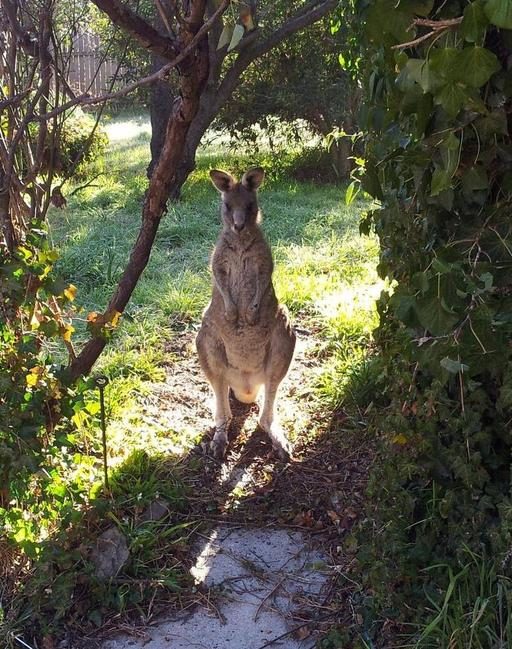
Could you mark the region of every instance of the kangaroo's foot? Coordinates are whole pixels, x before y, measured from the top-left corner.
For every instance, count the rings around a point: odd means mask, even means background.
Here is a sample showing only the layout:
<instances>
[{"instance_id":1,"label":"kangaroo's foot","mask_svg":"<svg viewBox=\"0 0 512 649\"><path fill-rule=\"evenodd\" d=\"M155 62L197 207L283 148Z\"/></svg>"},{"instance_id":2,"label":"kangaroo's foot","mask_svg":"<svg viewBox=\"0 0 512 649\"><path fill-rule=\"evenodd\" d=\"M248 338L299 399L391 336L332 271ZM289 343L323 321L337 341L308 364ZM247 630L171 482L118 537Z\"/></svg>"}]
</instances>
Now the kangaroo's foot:
<instances>
[{"instance_id":1,"label":"kangaroo's foot","mask_svg":"<svg viewBox=\"0 0 512 649\"><path fill-rule=\"evenodd\" d=\"M281 461L286 462L290 461L292 457L292 447L280 425L274 421L270 422L261 419L259 423L261 428L269 435L273 448Z\"/></svg>"},{"instance_id":2,"label":"kangaroo's foot","mask_svg":"<svg viewBox=\"0 0 512 649\"><path fill-rule=\"evenodd\" d=\"M213 439L210 444L210 449L213 455L217 460L221 461L224 457L226 452L228 441L228 433L230 421L229 420L217 425Z\"/></svg>"}]
</instances>

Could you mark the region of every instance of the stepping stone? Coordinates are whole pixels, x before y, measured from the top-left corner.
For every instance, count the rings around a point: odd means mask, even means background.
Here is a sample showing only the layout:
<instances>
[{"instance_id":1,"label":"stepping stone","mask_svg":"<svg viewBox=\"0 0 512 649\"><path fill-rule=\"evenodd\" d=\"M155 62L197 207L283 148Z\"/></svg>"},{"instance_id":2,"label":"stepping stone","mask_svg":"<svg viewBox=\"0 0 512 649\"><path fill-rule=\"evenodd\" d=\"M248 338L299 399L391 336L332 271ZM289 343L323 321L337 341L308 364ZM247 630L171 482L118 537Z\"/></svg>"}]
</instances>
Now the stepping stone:
<instances>
[{"instance_id":1,"label":"stepping stone","mask_svg":"<svg viewBox=\"0 0 512 649\"><path fill-rule=\"evenodd\" d=\"M198 583L203 583L212 590L210 608L199 607L193 612L162 619L156 625L146 628L147 637L141 640L122 635L103 644L103 649L204 649L260 649L268 643L269 649L305 649L315 645L313 634L302 641L290 632L300 626L301 621L294 618L294 612L304 610L311 614L311 604L322 604L324 591L331 573L322 554L308 547L306 539L301 533L269 528L261 529L231 528L226 526L214 529L197 549L198 559L191 572Z\"/></svg>"}]
</instances>

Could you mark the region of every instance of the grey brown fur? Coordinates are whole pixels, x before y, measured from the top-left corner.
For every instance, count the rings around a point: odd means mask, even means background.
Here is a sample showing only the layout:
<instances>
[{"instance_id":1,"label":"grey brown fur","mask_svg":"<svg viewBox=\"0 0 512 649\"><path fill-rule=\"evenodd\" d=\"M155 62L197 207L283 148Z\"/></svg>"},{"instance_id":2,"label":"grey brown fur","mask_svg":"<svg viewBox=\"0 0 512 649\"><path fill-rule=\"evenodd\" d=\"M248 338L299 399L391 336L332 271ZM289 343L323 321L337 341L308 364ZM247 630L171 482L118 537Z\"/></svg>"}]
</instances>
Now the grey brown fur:
<instances>
[{"instance_id":1,"label":"grey brown fur","mask_svg":"<svg viewBox=\"0 0 512 649\"><path fill-rule=\"evenodd\" d=\"M201 366L213 389L215 396L215 432L211 447L216 457L222 458L226 452L228 427L231 419L229 399L229 387L240 402L251 403L256 400L260 387L264 386L265 396L259 424L270 436L273 446L282 459L289 459L290 446L276 419L275 402L279 385L286 375L294 353L295 337L285 306L278 304L272 282L273 265L271 251L260 228L261 215L259 211L256 192L264 177L263 169L255 168L247 171L239 182L223 171L214 170L210 172L212 181L221 194L221 211L223 226L212 257L213 288L211 301L204 313L201 327L196 338L196 344Z\"/></svg>"}]
</instances>

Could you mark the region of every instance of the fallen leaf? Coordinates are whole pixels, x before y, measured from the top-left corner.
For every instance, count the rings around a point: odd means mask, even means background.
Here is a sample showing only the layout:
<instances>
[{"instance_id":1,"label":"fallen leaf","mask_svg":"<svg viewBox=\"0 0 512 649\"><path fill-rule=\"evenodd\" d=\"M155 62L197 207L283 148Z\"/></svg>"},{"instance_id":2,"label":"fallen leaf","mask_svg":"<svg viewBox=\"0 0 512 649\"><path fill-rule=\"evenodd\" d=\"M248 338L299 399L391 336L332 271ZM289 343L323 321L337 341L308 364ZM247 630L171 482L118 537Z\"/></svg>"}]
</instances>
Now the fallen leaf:
<instances>
[{"instance_id":1,"label":"fallen leaf","mask_svg":"<svg viewBox=\"0 0 512 649\"><path fill-rule=\"evenodd\" d=\"M333 523L337 525L340 521L340 517L336 511L333 510L329 510L328 509L327 514Z\"/></svg>"},{"instance_id":2,"label":"fallen leaf","mask_svg":"<svg viewBox=\"0 0 512 649\"><path fill-rule=\"evenodd\" d=\"M303 510L294 517L293 523L300 526L311 528L315 526L315 521L312 510L305 511Z\"/></svg>"},{"instance_id":3,"label":"fallen leaf","mask_svg":"<svg viewBox=\"0 0 512 649\"><path fill-rule=\"evenodd\" d=\"M311 629L307 626L301 626L295 633L296 638L299 640L303 640L307 638L311 635Z\"/></svg>"}]
</instances>

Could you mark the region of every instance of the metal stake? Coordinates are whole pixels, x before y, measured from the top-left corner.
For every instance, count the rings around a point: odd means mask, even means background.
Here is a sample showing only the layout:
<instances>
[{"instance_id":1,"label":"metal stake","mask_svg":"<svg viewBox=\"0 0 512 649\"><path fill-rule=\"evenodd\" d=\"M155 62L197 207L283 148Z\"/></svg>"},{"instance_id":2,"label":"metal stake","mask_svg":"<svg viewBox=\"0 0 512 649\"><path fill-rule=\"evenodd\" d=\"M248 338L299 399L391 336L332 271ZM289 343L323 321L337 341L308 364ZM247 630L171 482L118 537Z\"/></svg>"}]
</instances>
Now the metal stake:
<instances>
[{"instance_id":1,"label":"metal stake","mask_svg":"<svg viewBox=\"0 0 512 649\"><path fill-rule=\"evenodd\" d=\"M105 408L104 389L108 383L108 379L105 375L100 375L95 378L95 385L99 388L100 404L100 419L102 434L103 462L105 488L109 490L108 468L107 457L107 446L106 425Z\"/></svg>"}]
</instances>

